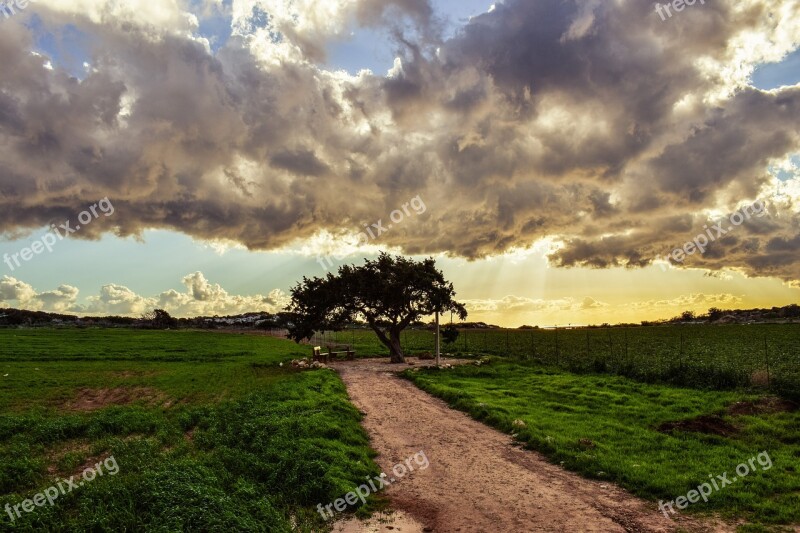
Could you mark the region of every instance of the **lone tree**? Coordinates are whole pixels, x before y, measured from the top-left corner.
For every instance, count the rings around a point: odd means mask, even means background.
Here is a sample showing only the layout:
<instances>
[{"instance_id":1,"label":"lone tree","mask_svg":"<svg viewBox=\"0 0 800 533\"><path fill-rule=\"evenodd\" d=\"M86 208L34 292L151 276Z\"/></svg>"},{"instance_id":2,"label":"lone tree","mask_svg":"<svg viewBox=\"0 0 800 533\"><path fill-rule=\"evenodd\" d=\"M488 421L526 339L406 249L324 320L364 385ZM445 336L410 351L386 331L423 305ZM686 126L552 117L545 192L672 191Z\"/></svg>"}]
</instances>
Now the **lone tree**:
<instances>
[{"instance_id":1,"label":"lone tree","mask_svg":"<svg viewBox=\"0 0 800 533\"><path fill-rule=\"evenodd\" d=\"M355 320L362 319L373 329L381 342L389 348L392 363L405 363L400 341L401 332L420 318L448 311L454 312L463 320L468 316L464 306L454 300L455 293L452 283L446 281L431 257L418 262L402 257L393 257L383 252L375 261L367 260L363 266L341 266L337 275L329 272L325 278L306 278L291 290L292 301L288 309L293 317L293 322L289 328L289 336L297 342L311 338L315 331L328 329L338 331Z\"/></svg>"},{"instance_id":2,"label":"lone tree","mask_svg":"<svg viewBox=\"0 0 800 533\"><path fill-rule=\"evenodd\" d=\"M151 327L157 329L164 329L173 328L178 326L178 320L170 316L167 311L160 309L154 309L153 311L145 313L142 315L141 319Z\"/></svg>"}]
</instances>

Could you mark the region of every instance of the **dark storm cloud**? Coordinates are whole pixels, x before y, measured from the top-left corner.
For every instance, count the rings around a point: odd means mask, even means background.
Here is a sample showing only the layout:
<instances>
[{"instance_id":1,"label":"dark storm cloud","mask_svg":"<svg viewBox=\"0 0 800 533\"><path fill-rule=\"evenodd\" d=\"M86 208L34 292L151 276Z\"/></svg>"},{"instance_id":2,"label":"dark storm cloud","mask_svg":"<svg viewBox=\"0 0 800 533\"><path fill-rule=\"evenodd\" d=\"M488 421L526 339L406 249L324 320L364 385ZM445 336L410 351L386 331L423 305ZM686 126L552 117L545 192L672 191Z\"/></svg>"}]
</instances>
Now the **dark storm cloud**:
<instances>
[{"instance_id":1,"label":"dark storm cloud","mask_svg":"<svg viewBox=\"0 0 800 533\"><path fill-rule=\"evenodd\" d=\"M739 92L725 109L713 110L713 115L701 126L696 127L690 136L683 142L669 146L651 162L650 168L663 190L683 198L687 198L700 205L721 188L738 181L744 192L752 195L757 192L761 181L753 178L762 174L771 158L777 158L797 148L800 131L800 86L771 94L749 89Z\"/></svg>"},{"instance_id":2,"label":"dark storm cloud","mask_svg":"<svg viewBox=\"0 0 800 533\"><path fill-rule=\"evenodd\" d=\"M234 240L252 249L275 249L324 230L349 228L384 216L418 194L430 209L424 216L382 236L382 243L413 253L445 252L476 259L549 237L563 244L551 258L557 266L640 267L695 236L706 221L705 209L731 210L763 193L768 161L800 150L800 87L765 92L738 86L729 78L767 53L745 43L744 35L762 35L761 46L790 47L800 40L797 6L785 1L754 0L743 7L716 1L661 22L649 3L554 0L510 0L477 17L447 41L439 42L439 19L427 0L360 1L352 11L363 25L386 26L397 40L400 58L388 76L327 72L314 64L324 53L324 39L282 19L282 37L274 41L238 33L214 55L177 22L174 31L108 12L102 22L82 14L39 10L44 25L54 29L70 22L92 38L90 67L80 81L33 53L33 37L19 20L7 21L0 37L0 158L0 230L10 234L73 217L91 203L108 195L116 208L114 219L88 227L79 237L91 239L106 231L135 236L150 227L178 230L199 238ZM796 279L800 228L792 200L769 201L770 217L750 221L686 264L711 269L738 267L750 274ZM414 27L397 25L400 12Z\"/></svg>"},{"instance_id":3,"label":"dark storm cloud","mask_svg":"<svg viewBox=\"0 0 800 533\"><path fill-rule=\"evenodd\" d=\"M324 174L329 170L326 164L319 159L313 151L300 149L296 151L284 151L272 156L271 163L274 167L283 169L299 175L310 176L320 176Z\"/></svg>"},{"instance_id":4,"label":"dark storm cloud","mask_svg":"<svg viewBox=\"0 0 800 533\"><path fill-rule=\"evenodd\" d=\"M434 11L429 0L362 0L357 7L357 15L362 23L379 24L385 24L389 22L386 17L391 15L395 15L397 12L406 14L410 16L418 23L423 26L430 25L435 19Z\"/></svg>"}]
</instances>

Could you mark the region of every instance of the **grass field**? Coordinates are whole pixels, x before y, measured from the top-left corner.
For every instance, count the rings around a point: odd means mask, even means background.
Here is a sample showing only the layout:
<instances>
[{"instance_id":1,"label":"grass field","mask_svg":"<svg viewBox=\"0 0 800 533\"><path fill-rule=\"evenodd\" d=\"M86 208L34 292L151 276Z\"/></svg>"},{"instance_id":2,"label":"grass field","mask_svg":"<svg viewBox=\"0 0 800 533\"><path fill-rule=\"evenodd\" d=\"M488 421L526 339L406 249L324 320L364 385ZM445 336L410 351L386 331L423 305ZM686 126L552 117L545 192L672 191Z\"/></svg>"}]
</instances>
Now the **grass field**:
<instances>
[{"instance_id":1,"label":"grass field","mask_svg":"<svg viewBox=\"0 0 800 533\"><path fill-rule=\"evenodd\" d=\"M333 501L360 484L366 475L378 474L357 410L350 404L339 378L329 370L298 372L277 363L308 354L306 348L273 338L199 332L108 330L13 330L0 330L0 505L14 505L102 460L113 457L119 467L118 475L101 477L56 499L54 507L46 504L11 520L6 510L0 517L0 530L35 531L283 531L317 529L322 522L314 507Z\"/></svg>"},{"instance_id":2,"label":"grass field","mask_svg":"<svg viewBox=\"0 0 800 533\"><path fill-rule=\"evenodd\" d=\"M459 339L452 345L443 344L443 351L455 354L490 354L534 361L563 368L575 372L594 372L620 375L647 382L716 389L729 389L753 385L767 387L789 397L800 400L800 324L782 325L662 326L656 327L538 330L462 330ZM355 344L357 352L387 354L387 350L368 329L327 333L315 341ZM427 330L408 330L402 334L403 348L412 353L434 351L434 335Z\"/></svg>"},{"instance_id":3,"label":"grass field","mask_svg":"<svg viewBox=\"0 0 800 533\"><path fill-rule=\"evenodd\" d=\"M754 523L741 531L760 531L762 525L800 524L800 412L781 412L757 401L758 396L740 392L703 391L642 383L622 377L575 374L530 363L495 358L490 365L458 367L450 370L413 370L404 374L417 385L476 418L507 433L515 433L522 444L545 454L553 461L591 478L615 481L640 496L654 500L674 500L709 480L709 475L730 474L727 479L734 479L736 466L766 451L773 466L765 470L757 461L755 471L712 494L707 501L690 505L690 512L715 511L732 518L748 518ZM757 408L749 415L728 412L732 403L755 401ZM670 427L662 424L685 420L704 421L700 426L681 424ZM719 429L724 435L695 430Z\"/></svg>"},{"instance_id":4,"label":"grass field","mask_svg":"<svg viewBox=\"0 0 800 533\"><path fill-rule=\"evenodd\" d=\"M104 531L316 531L324 527L315 507L335 500L378 471L357 411L349 402L342 381L330 370L299 372L279 363L309 355L309 347L270 337L207 332L76 329L0 329L0 505L17 504L100 461L114 457L120 473L102 477L13 520L0 510L0 531ZM502 431L514 432L523 444L586 476L617 482L644 498L672 500L765 451L774 466L754 472L689 508L693 511L713 511L754 521L744 531L800 521L800 414L758 402L766 392L760 388L710 390L735 387L737 383L712 383L702 390L644 381L666 381L670 375L648 371L660 352L642 352L644 346L659 345L664 354L677 353L680 369L699 380L704 363L739 360L740 372L760 372L754 339L763 335L784 363L792 359L795 326L727 326L695 330L691 328L645 328L560 331L556 352L554 331L467 331L465 353L503 353L488 366L407 373L417 385ZM355 340L360 355L385 353L369 331L335 333L340 343ZM414 352L431 350L432 333L412 330L403 339ZM743 401L757 407L752 414L729 412L729 405ZM792 371L770 366L772 385ZM578 352L589 331L589 356ZM683 334L683 350L674 347L676 336ZM627 372L638 379L602 374Z\"/></svg>"}]
</instances>

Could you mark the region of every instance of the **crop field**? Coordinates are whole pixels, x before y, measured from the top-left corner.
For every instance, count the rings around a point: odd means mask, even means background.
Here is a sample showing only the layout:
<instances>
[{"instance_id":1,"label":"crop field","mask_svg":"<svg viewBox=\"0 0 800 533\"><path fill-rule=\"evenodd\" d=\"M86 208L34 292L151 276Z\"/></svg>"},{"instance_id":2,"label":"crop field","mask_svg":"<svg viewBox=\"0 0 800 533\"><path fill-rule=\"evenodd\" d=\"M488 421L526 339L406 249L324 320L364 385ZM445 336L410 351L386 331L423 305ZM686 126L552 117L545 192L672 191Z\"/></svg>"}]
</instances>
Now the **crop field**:
<instances>
[{"instance_id":1,"label":"crop field","mask_svg":"<svg viewBox=\"0 0 800 533\"><path fill-rule=\"evenodd\" d=\"M307 354L305 349L287 341L265 337L184 331L78 330L11 330L0 331L0 531L320 531L321 519L314 508L338 498L378 470L357 410L350 404L343 384L331 370L299 372L279 363ZM19 504L52 487L67 487L70 476L78 480L87 467L110 461L118 466L118 473L109 472L59 495L52 506L40 499L30 511Z\"/></svg>"},{"instance_id":2,"label":"crop field","mask_svg":"<svg viewBox=\"0 0 800 533\"><path fill-rule=\"evenodd\" d=\"M753 386L768 387L789 397L800 398L800 324L783 325L657 326L652 327L512 330L462 330L455 344L442 344L443 352L457 355L470 354L488 354L533 361L577 372L592 372L616 374L647 382L719 389ZM354 344L359 354L389 354L371 331L358 329L325 333L312 341L322 344L329 342ZM426 330L408 330L402 334L403 347L410 353L430 352L434 351L434 334Z\"/></svg>"}]
</instances>

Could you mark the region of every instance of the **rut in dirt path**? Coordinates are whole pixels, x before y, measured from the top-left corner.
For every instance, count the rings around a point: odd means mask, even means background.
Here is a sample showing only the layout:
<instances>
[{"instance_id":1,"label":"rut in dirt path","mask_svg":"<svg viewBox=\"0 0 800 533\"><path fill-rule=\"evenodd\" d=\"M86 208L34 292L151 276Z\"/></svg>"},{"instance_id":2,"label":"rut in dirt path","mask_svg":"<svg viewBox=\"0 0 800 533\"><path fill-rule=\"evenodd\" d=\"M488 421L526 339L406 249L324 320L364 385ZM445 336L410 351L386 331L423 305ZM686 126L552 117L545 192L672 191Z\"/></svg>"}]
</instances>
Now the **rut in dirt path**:
<instances>
[{"instance_id":1,"label":"rut in dirt path","mask_svg":"<svg viewBox=\"0 0 800 533\"><path fill-rule=\"evenodd\" d=\"M405 367L387 364L388 360L363 360L332 365L340 372L354 405L365 414L363 424L370 436L372 446L379 454L377 461L385 473L390 474L393 466L422 450L430 462L430 467L406 476L384 490L394 508L411 516L428 532L533 532L537 531L614 532L728 531L728 527L718 523L711 527L681 516L678 523L664 517L653 503L638 499L612 484L587 480L547 462L540 454L517 448L510 437L475 421L394 374ZM379 527L371 530L362 525L361 531L383 531ZM413 529L394 527L393 531L409 531ZM355 531L351 526L340 531Z\"/></svg>"}]
</instances>

